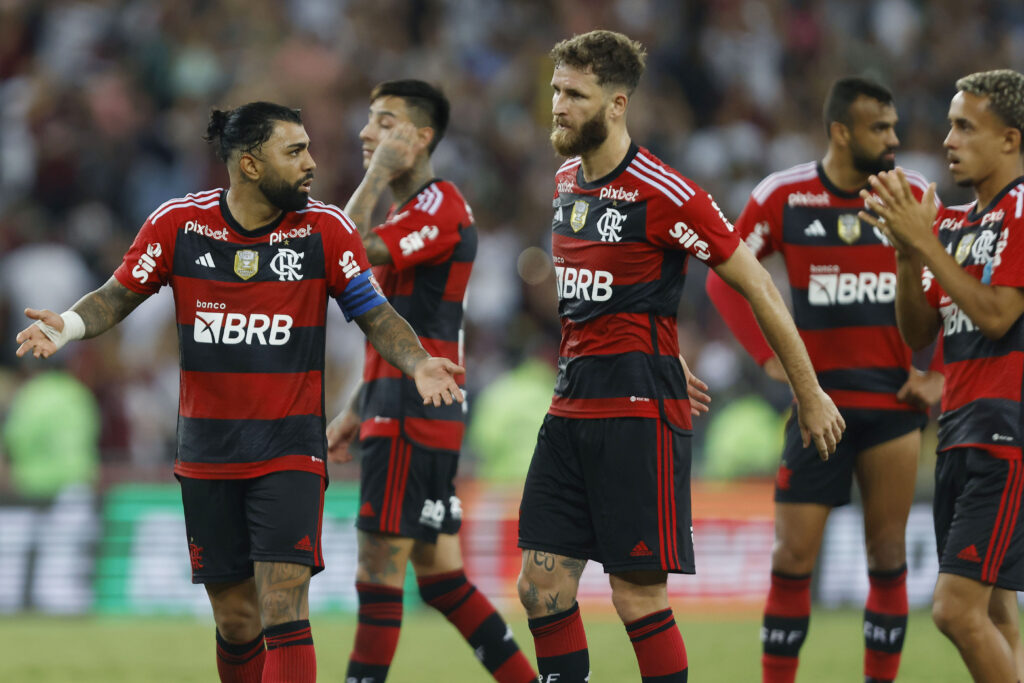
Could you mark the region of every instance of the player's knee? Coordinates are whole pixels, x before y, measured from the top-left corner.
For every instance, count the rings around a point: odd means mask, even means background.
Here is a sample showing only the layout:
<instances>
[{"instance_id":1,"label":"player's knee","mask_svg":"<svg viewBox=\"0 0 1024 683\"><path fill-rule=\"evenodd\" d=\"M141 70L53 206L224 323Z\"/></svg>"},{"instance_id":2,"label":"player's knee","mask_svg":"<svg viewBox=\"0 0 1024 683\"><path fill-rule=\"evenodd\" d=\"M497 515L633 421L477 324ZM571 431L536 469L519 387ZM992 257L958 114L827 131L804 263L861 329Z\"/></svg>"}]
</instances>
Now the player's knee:
<instances>
[{"instance_id":1,"label":"player's knee","mask_svg":"<svg viewBox=\"0 0 1024 683\"><path fill-rule=\"evenodd\" d=\"M802 575L809 574L813 571L816 561L816 551L796 543L789 543L777 540L772 548L772 570L792 575Z\"/></svg>"},{"instance_id":2,"label":"player's knee","mask_svg":"<svg viewBox=\"0 0 1024 683\"><path fill-rule=\"evenodd\" d=\"M867 539L866 547L868 566L871 571L883 571L899 569L906 561L905 542L902 535L891 539Z\"/></svg>"},{"instance_id":3,"label":"player's knee","mask_svg":"<svg viewBox=\"0 0 1024 683\"><path fill-rule=\"evenodd\" d=\"M954 641L960 641L972 625L972 616L970 610L965 610L956 601L945 598L937 594L934 599L932 607L932 619L938 629L946 636Z\"/></svg>"},{"instance_id":4,"label":"player's knee","mask_svg":"<svg viewBox=\"0 0 1024 683\"><path fill-rule=\"evenodd\" d=\"M261 632L262 628L259 616L255 608L243 610L233 610L225 614L215 614L215 621L217 630L224 639L231 643L246 643L251 641Z\"/></svg>"}]
</instances>

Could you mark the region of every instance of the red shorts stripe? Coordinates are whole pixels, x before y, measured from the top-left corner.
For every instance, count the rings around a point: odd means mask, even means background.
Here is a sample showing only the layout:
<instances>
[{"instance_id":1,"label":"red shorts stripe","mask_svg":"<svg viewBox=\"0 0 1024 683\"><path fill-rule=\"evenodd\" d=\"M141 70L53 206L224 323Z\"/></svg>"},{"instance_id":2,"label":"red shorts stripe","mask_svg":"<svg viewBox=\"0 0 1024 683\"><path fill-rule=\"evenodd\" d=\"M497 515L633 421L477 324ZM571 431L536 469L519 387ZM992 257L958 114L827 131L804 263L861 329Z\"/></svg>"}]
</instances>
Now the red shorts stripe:
<instances>
[{"instance_id":1,"label":"red shorts stripe","mask_svg":"<svg viewBox=\"0 0 1024 683\"><path fill-rule=\"evenodd\" d=\"M667 560L668 554L667 541L663 516L664 504L664 480L662 450L663 452L662 435L662 431L659 427L657 430L657 457L656 461L657 483L657 521L659 540L660 554L661 556L660 561L663 570L668 570Z\"/></svg>"},{"instance_id":2,"label":"red shorts stripe","mask_svg":"<svg viewBox=\"0 0 1024 683\"><path fill-rule=\"evenodd\" d=\"M181 376L180 415L187 418L273 420L296 415L322 415L322 390L321 371L312 371L301 373L223 373L182 371ZM258 400L240 400L240 397L247 399L258 396Z\"/></svg>"},{"instance_id":3,"label":"red shorts stripe","mask_svg":"<svg viewBox=\"0 0 1024 683\"><path fill-rule=\"evenodd\" d=\"M1020 461L1012 460L1008 462L1008 475L998 511L994 528L990 540L982 568L982 579L987 582L992 583L996 582L1000 568L1014 531L1018 514L1020 509L1021 487L1024 482L1024 466Z\"/></svg>"},{"instance_id":4,"label":"red shorts stripe","mask_svg":"<svg viewBox=\"0 0 1024 683\"><path fill-rule=\"evenodd\" d=\"M398 482L397 503L394 514L393 525L395 533L400 533L400 528L402 504L404 500L404 496L407 486L409 470L411 462L412 444L404 440L399 444L402 454L400 478Z\"/></svg>"},{"instance_id":5,"label":"red shorts stripe","mask_svg":"<svg viewBox=\"0 0 1024 683\"><path fill-rule=\"evenodd\" d=\"M666 452L666 459L668 466L668 491L670 503L669 509L670 531L670 544L672 549L673 569L678 570L682 568L679 556L678 541L678 524L674 480L674 455L672 434L667 426L662 426L665 433L664 441Z\"/></svg>"},{"instance_id":6,"label":"red shorts stripe","mask_svg":"<svg viewBox=\"0 0 1024 683\"><path fill-rule=\"evenodd\" d=\"M393 499L394 486L394 482L397 475L397 454L398 438L393 438L390 445L388 460L388 465L387 478L383 496L382 509L380 515L380 529L385 532L389 531L389 521L391 517L391 507Z\"/></svg>"}]
</instances>

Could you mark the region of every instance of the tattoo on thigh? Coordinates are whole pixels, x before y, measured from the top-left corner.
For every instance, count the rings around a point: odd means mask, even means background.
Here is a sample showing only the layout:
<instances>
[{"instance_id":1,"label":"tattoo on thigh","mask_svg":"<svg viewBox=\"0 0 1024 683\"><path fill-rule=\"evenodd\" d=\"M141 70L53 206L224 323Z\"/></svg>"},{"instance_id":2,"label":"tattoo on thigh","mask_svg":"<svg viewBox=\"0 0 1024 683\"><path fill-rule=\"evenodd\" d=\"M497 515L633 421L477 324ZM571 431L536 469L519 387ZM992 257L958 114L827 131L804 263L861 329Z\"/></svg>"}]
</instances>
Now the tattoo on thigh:
<instances>
[{"instance_id":1,"label":"tattoo on thigh","mask_svg":"<svg viewBox=\"0 0 1024 683\"><path fill-rule=\"evenodd\" d=\"M535 566L543 568L545 571L552 572L555 568L555 557L553 554L539 551L532 551L532 560Z\"/></svg>"},{"instance_id":2,"label":"tattoo on thigh","mask_svg":"<svg viewBox=\"0 0 1024 683\"><path fill-rule=\"evenodd\" d=\"M587 562L586 560L565 557L561 560L561 566L567 570L570 577L575 580L580 579Z\"/></svg>"},{"instance_id":3,"label":"tattoo on thigh","mask_svg":"<svg viewBox=\"0 0 1024 683\"><path fill-rule=\"evenodd\" d=\"M532 610L540 603L539 590L535 583L531 581L529 583L529 587L525 593L521 597L521 602L527 610Z\"/></svg>"},{"instance_id":4,"label":"tattoo on thigh","mask_svg":"<svg viewBox=\"0 0 1024 683\"><path fill-rule=\"evenodd\" d=\"M308 614L307 596L311 570L306 566L282 562L257 562L255 572L256 588L259 599L261 619L265 625L282 623L307 618Z\"/></svg>"}]
</instances>

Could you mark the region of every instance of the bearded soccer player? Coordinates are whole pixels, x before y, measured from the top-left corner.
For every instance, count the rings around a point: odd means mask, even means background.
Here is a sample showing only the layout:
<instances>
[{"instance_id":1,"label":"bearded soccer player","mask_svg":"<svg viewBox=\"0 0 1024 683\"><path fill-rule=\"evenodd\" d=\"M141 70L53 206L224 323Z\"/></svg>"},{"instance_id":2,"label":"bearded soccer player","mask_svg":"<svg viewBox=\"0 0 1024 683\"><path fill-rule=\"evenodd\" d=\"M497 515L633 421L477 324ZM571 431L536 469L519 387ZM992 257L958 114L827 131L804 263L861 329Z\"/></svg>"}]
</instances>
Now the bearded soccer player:
<instances>
[{"instance_id":1,"label":"bearded soccer player","mask_svg":"<svg viewBox=\"0 0 1024 683\"><path fill-rule=\"evenodd\" d=\"M614 31L595 31L558 43L553 50L553 146L560 155L570 157L557 172L553 205L552 246L562 327L558 377L552 404L540 430L520 508L519 545L524 552L518 591L531 623L542 681L583 682L590 675L586 638L575 596L586 561L595 559L609 575L613 604L633 645L644 682L685 682L687 675L686 651L667 599L667 573L694 573L689 491L691 426L686 377L677 358L676 314L690 255L710 266L747 298L796 388L801 429L823 457L834 451L844 425L837 409L820 387L791 318L769 277L704 190L631 140L626 125L627 106L645 65L644 46Z\"/></svg>"},{"instance_id":2,"label":"bearded soccer player","mask_svg":"<svg viewBox=\"0 0 1024 683\"><path fill-rule=\"evenodd\" d=\"M315 167L299 112L273 103L253 102L229 111L212 111L207 136L228 168L231 186L167 201L149 216L114 276L63 314L26 308L26 316L38 321L18 334L18 355L50 356L70 340L95 337L115 325L164 284L173 287L181 357L178 445L174 471L181 485L193 582L205 584L216 622L217 666L222 682L315 681L316 661L308 617L308 590L311 575L324 569L320 537L326 475L322 377L327 303L335 298L349 320L354 319L381 356L413 378L423 401L446 406L463 398L454 376L463 370L446 358L431 358L408 325L377 290L357 229L339 208L309 198Z\"/></svg>"},{"instance_id":3,"label":"bearded soccer player","mask_svg":"<svg viewBox=\"0 0 1024 683\"><path fill-rule=\"evenodd\" d=\"M932 188L918 201L902 168L880 174L861 195L877 216L860 216L882 230L897 248L898 274L896 307L899 330L911 347L922 348L941 332L945 375L935 480L934 519L940 571L934 593L933 618L941 631L956 645L974 681L994 683L1024 680L1024 650L1021 645L1016 591L1024 589L1024 523L1021 518L1024 486L1022 398L1024 383L1024 165L1021 154L1024 131L1024 74L1009 70L974 73L958 80L949 110L950 130L944 143L951 173L959 186L974 188L975 202L935 211Z\"/></svg>"},{"instance_id":4,"label":"bearded soccer player","mask_svg":"<svg viewBox=\"0 0 1024 683\"><path fill-rule=\"evenodd\" d=\"M346 680L361 683L384 683L397 646L402 615L403 588L408 562L412 562L423 600L443 614L458 629L495 680L507 683L536 681L536 674L516 643L507 624L464 573L458 533L463 513L454 485L465 422L464 407L456 404L440 406L424 405L412 383L368 345L363 381L349 406L328 427L328 458L341 463L351 458L349 447L358 435L362 452L356 586L360 603L357 629ZM451 106L442 92L421 80L382 82L371 91L369 119L361 134L366 175L345 208L358 229L382 290L432 353L462 364L463 302L477 247L477 233L470 207L453 184L435 176L430 157L446 130ZM373 228L371 213L387 186L395 199L384 223Z\"/></svg>"},{"instance_id":5,"label":"bearded soccer player","mask_svg":"<svg viewBox=\"0 0 1024 683\"><path fill-rule=\"evenodd\" d=\"M894 168L897 114L891 93L880 84L854 76L834 82L823 109L829 143L825 158L770 175L755 188L735 227L758 260L778 251L785 259L791 287L795 320L820 382L839 407L849 427L835 457L823 463L813 449L803 447L795 421L789 421L775 492L775 541L772 554L771 582L762 629L762 680L766 683L792 683L797 675L798 655L809 627L811 579L830 510L850 502L852 480L856 477L862 500L870 588L864 613L865 682L890 681L896 678L907 622L905 528L913 497L921 433L928 407L939 400L943 379L940 371L920 372L911 367L911 351L900 337L895 318L896 266L893 251L883 234L857 219L864 202L857 192L867 186L869 175ZM713 273L708 276L707 292L736 336L773 378L786 379L746 303ZM922 196L927 184L919 174L907 173L916 198Z\"/></svg>"}]
</instances>

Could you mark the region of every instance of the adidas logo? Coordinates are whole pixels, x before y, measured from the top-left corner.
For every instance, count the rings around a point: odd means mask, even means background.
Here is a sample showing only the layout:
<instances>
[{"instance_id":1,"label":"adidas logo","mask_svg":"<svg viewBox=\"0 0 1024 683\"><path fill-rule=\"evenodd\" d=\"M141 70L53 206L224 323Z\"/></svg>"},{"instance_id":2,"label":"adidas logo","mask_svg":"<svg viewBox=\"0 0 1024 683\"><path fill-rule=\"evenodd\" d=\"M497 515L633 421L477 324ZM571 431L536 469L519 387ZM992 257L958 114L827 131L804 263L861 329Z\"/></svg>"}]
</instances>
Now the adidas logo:
<instances>
[{"instance_id":1,"label":"adidas logo","mask_svg":"<svg viewBox=\"0 0 1024 683\"><path fill-rule=\"evenodd\" d=\"M202 266L211 268L215 266L212 256L211 252L207 252L195 260L195 263Z\"/></svg>"},{"instance_id":2,"label":"adidas logo","mask_svg":"<svg viewBox=\"0 0 1024 683\"><path fill-rule=\"evenodd\" d=\"M981 559L975 545L971 544L963 549L957 554L957 558L968 562L981 563Z\"/></svg>"},{"instance_id":3,"label":"adidas logo","mask_svg":"<svg viewBox=\"0 0 1024 683\"><path fill-rule=\"evenodd\" d=\"M359 513L359 517L371 517L375 516L375 512L373 507L370 501L365 501L360 508Z\"/></svg>"},{"instance_id":4,"label":"adidas logo","mask_svg":"<svg viewBox=\"0 0 1024 683\"><path fill-rule=\"evenodd\" d=\"M815 219L804 231L805 235L809 236L822 237L826 235L826 231L823 225L819 219Z\"/></svg>"},{"instance_id":5,"label":"adidas logo","mask_svg":"<svg viewBox=\"0 0 1024 683\"><path fill-rule=\"evenodd\" d=\"M312 552L313 548L311 544L310 539L308 535L305 535L299 542L295 544L294 548L301 551Z\"/></svg>"},{"instance_id":6,"label":"adidas logo","mask_svg":"<svg viewBox=\"0 0 1024 683\"><path fill-rule=\"evenodd\" d=\"M642 539L634 547L630 552L630 556L635 557L641 557L652 556L653 554L646 544Z\"/></svg>"}]
</instances>

